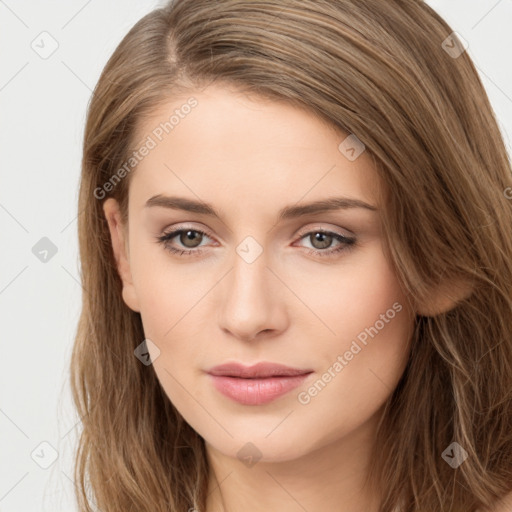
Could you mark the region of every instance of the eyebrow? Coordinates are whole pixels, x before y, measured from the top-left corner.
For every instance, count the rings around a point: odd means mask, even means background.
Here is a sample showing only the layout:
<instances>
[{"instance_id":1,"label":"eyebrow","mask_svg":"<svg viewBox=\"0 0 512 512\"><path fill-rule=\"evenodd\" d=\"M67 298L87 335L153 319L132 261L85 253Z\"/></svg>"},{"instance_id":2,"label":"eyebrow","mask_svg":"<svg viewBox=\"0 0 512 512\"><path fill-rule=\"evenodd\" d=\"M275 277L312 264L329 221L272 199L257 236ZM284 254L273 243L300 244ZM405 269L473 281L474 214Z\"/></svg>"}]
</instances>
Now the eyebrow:
<instances>
[{"instance_id":1,"label":"eyebrow","mask_svg":"<svg viewBox=\"0 0 512 512\"><path fill-rule=\"evenodd\" d=\"M358 199L343 197L334 197L299 205L293 205L282 208L278 214L278 220L280 221L298 217L309 214L325 213L330 211L341 210L356 208L361 208L376 212L376 207ZM213 206L207 203L190 199L174 196L170 196L156 195L147 200L144 207L152 207L156 206L165 208L182 210L190 212L212 216L221 219L220 215Z\"/></svg>"}]
</instances>

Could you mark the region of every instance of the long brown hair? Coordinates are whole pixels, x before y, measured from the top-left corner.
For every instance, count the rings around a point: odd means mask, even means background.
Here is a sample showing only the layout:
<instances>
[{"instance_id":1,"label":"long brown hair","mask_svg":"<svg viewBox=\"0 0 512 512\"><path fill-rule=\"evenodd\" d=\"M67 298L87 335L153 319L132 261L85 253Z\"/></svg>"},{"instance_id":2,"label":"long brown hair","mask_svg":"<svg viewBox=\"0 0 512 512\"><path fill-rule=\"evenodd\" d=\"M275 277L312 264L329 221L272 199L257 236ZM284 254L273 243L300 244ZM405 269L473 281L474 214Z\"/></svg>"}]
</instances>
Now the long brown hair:
<instances>
[{"instance_id":1,"label":"long brown hair","mask_svg":"<svg viewBox=\"0 0 512 512\"><path fill-rule=\"evenodd\" d=\"M162 390L152 367L145 367L133 354L144 338L140 315L125 306L102 205L105 195L117 198L125 215L130 173L106 193L104 186L129 158L141 120L178 92L195 91L213 81L235 85L248 93L289 102L313 112L332 125L359 138L373 158L387 196L382 220L388 254L399 279L418 305L410 359L399 384L387 401L369 477L382 491L381 512L391 512L399 505L404 512L474 511L489 506L512 490L512 200L512 177L510 161L491 106L471 59L452 35L452 29L428 5L418 0L176 0L144 17L127 34L105 66L90 103L85 132L79 204L79 242L82 267L83 305L71 362L71 388L82 425L75 470L80 510L125 511L185 511L195 506L204 511L208 478L208 467L203 440L183 419ZM441 455L455 441L469 456L454 470ZM436 310L434 297L443 296L458 300L453 306ZM459 298L455 292L465 287L470 291Z\"/></svg>"}]
</instances>

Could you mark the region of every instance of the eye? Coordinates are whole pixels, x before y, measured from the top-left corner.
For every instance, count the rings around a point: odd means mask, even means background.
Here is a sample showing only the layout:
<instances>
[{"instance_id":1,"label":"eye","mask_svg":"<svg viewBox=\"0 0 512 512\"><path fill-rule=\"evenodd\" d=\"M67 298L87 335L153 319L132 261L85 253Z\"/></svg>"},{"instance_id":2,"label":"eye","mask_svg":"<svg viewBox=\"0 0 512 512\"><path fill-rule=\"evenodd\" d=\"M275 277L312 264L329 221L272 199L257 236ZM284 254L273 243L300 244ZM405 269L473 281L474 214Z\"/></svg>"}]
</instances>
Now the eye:
<instances>
[{"instance_id":1,"label":"eye","mask_svg":"<svg viewBox=\"0 0 512 512\"><path fill-rule=\"evenodd\" d=\"M205 237L212 238L208 232L196 229L188 228L182 228L167 232L157 238L157 242L163 244L166 250L181 256L190 255L196 256L202 254L201 243ZM304 247L308 253L316 256L327 257L332 256L342 251L352 248L356 243L356 238L347 236L334 232L320 229L308 232L301 236L300 240L306 239L310 241L312 248Z\"/></svg>"},{"instance_id":2,"label":"eye","mask_svg":"<svg viewBox=\"0 0 512 512\"><path fill-rule=\"evenodd\" d=\"M173 253L181 255L190 254L198 254L204 252L200 249L197 249L205 236L209 238L208 234L204 231L187 228L182 228L165 233L161 236L157 237L157 241L163 244L166 249ZM177 238L177 242L185 249L181 249L172 245L171 242L175 238Z\"/></svg>"},{"instance_id":3,"label":"eye","mask_svg":"<svg viewBox=\"0 0 512 512\"><path fill-rule=\"evenodd\" d=\"M319 229L320 230L311 231L302 236L299 238L309 240L313 248L306 247L308 253L318 256L325 257L332 256L342 251L350 249L356 244L356 237L350 237L337 233ZM337 243L334 248L330 248L334 243Z\"/></svg>"}]
</instances>

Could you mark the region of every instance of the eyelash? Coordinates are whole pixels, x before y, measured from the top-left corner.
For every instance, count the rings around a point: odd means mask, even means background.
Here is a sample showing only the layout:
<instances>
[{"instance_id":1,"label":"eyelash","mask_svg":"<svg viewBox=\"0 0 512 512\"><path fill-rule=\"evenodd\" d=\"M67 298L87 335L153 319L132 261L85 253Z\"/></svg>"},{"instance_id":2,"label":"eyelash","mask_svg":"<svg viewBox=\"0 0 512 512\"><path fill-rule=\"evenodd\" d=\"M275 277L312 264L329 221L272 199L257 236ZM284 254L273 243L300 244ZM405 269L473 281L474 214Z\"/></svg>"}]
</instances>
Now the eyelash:
<instances>
[{"instance_id":1,"label":"eyelash","mask_svg":"<svg viewBox=\"0 0 512 512\"><path fill-rule=\"evenodd\" d=\"M309 248L305 248L308 254L315 256L326 257L332 257L337 254L352 249L356 244L356 238L347 237L338 233L320 229L316 230L310 231L301 236L299 240L316 233L322 233L328 235L332 235L334 239L341 243L338 247L334 249L318 250ZM199 256L204 251L200 249L177 249L169 244L170 240L181 234L190 231L213 238L209 232L201 230L188 228L182 228L165 233L157 238L157 242L161 244L169 251L182 257L189 255Z\"/></svg>"}]
</instances>

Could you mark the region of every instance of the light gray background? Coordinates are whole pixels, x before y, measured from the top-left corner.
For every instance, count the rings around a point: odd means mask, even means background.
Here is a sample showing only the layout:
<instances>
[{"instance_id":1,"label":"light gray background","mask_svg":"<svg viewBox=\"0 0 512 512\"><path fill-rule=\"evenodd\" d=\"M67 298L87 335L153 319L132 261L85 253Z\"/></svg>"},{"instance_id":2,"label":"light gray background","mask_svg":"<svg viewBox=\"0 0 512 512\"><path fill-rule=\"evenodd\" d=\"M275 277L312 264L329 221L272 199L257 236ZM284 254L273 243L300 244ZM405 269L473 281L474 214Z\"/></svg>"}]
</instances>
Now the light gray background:
<instances>
[{"instance_id":1,"label":"light gray background","mask_svg":"<svg viewBox=\"0 0 512 512\"><path fill-rule=\"evenodd\" d=\"M85 112L93 88L108 57L131 26L146 13L164 2L160 1L53 0L48 2L0 0L0 60L1 153L0 222L2 237L0 285L0 310L2 314L2 329L0 367L0 512L63 511L76 510L73 493L72 455L80 426L71 404L68 383L68 365L81 302L76 224L78 183ZM495 110L508 148L512 131L512 67L510 56L512 45L512 0L430 0L429 2L469 44L468 52L476 64ZM57 252L44 263L31 250L45 236L56 246ZM54 39L59 45L49 58L42 58L31 46L36 47L40 53L51 49ZM52 454L59 457L46 470L42 466L52 463Z\"/></svg>"}]
</instances>

